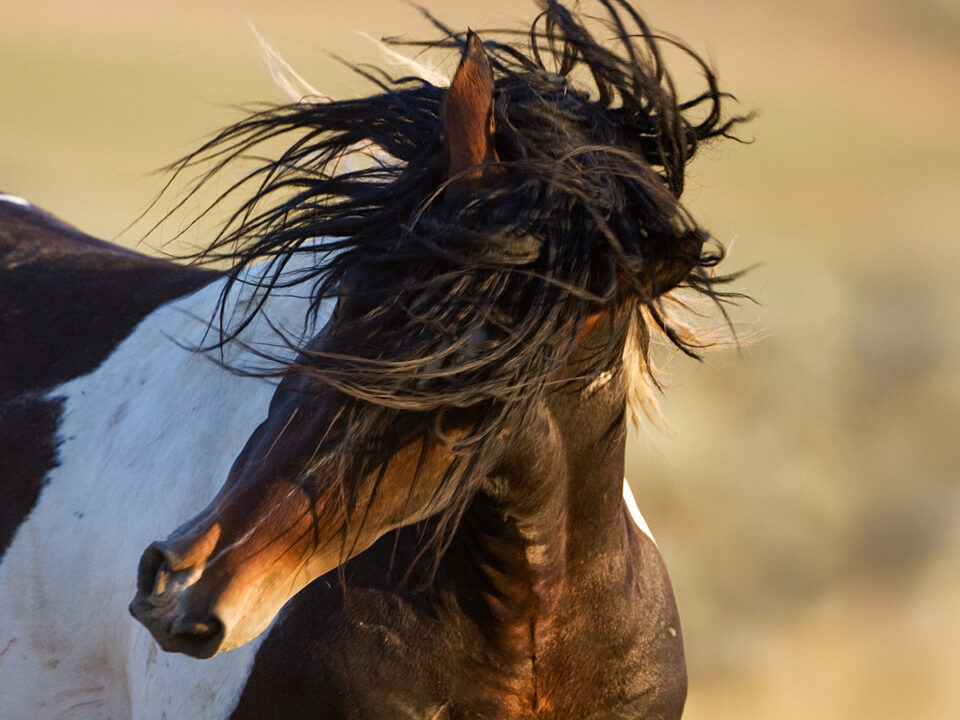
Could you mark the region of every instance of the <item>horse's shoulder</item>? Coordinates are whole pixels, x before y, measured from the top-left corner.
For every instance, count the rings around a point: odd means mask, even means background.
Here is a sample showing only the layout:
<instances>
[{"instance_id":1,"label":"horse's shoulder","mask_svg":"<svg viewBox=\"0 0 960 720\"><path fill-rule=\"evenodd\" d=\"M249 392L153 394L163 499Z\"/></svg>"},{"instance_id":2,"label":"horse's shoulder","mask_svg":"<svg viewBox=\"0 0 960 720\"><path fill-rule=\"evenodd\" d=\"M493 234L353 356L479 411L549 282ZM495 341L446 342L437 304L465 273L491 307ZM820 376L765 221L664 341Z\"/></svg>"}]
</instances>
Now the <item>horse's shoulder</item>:
<instances>
[{"instance_id":1,"label":"horse's shoulder","mask_svg":"<svg viewBox=\"0 0 960 720\"><path fill-rule=\"evenodd\" d=\"M180 265L148 256L93 238L33 205L13 197L0 195L0 339L0 400L46 389L94 370L146 315L161 305L200 288L218 277L218 273Z\"/></svg>"}]
</instances>

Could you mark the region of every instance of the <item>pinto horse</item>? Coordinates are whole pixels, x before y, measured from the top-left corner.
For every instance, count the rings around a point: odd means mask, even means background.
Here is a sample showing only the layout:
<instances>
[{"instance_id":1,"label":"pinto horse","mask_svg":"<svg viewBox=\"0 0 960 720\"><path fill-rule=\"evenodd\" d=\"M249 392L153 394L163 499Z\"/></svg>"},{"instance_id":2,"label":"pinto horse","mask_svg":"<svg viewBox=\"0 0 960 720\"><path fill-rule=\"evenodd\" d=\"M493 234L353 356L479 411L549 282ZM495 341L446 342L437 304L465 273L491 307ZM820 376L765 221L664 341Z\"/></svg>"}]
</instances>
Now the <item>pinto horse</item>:
<instances>
[{"instance_id":1,"label":"pinto horse","mask_svg":"<svg viewBox=\"0 0 960 720\"><path fill-rule=\"evenodd\" d=\"M203 182L277 137L296 136L286 152L243 176L226 195L255 187L201 258L230 262L223 273L151 259L91 239L23 201L0 195L1 481L8 498L0 522L0 711L2 717L463 718L677 718L682 712L687 683L679 621L667 572L623 479L627 408L651 392L649 349L656 333L691 355L700 347L673 311L677 291L724 301L713 267L723 255L680 205L684 168L701 142L726 135L739 118L723 119L715 77L691 50L653 35L626 2L602 1L615 41L596 42L583 19L550 1L529 34L529 47L450 32L437 45L460 49L461 61L447 89L415 77L376 79L382 92L353 101L299 103L267 109L226 130L180 164L181 170L213 163ZM709 87L690 101L679 102L659 51L667 41L700 63ZM371 156L357 167L342 170L344 155L359 150Z\"/></svg>"}]
</instances>

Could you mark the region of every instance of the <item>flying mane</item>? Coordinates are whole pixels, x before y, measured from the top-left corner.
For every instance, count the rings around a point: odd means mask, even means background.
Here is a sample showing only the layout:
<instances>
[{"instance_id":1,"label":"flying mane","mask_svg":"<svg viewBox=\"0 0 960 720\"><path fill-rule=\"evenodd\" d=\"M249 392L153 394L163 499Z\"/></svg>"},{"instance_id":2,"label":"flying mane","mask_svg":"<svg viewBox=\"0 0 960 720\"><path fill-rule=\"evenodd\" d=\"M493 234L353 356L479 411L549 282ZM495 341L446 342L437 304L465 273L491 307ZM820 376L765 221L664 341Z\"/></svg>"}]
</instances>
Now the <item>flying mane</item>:
<instances>
[{"instance_id":1,"label":"flying mane","mask_svg":"<svg viewBox=\"0 0 960 720\"><path fill-rule=\"evenodd\" d=\"M724 114L725 99L709 66L686 44L651 32L642 18L623 0L599 0L602 18L582 17L548 0L528 32L480 31L494 74L496 170L491 181L464 195L450 193L442 121L445 89L418 76L391 77L386 71L357 69L379 89L369 97L340 101L309 97L291 104L267 107L225 129L172 168L177 173L203 168L198 186L282 137L289 144L279 157L261 160L214 203L240 198L239 206L213 242L194 259L230 265L221 307L221 343L236 341L242 328L262 313L267 296L292 283L310 283L313 308L332 297L354 308L349 322L330 322L319 347L308 337L283 337L298 359L276 363L268 374L308 373L319 392L342 399L342 412L317 451L317 463L332 459L376 469L408 433L439 433L438 416L459 409L482 409L478 419L451 447L469 464L507 424L517 421L559 376L591 318L605 313L619 329L582 371L587 382L626 362L634 395L644 395L654 379L649 369L650 333L659 332L686 354L697 355L702 346L673 319L663 293L678 287L719 304L728 298L714 269L725 254L680 203L686 166L704 142L728 136L747 117ZM692 98L681 101L660 56L664 46L678 49L700 66L706 87ZM229 300L251 266L267 263L239 320ZM467 37L433 21L444 37L430 42L387 41L399 45L464 49ZM359 167L343 160L357 148L377 148ZM295 257L311 269L290 281L283 271ZM613 40L600 43L587 27L601 27Z\"/></svg>"}]
</instances>

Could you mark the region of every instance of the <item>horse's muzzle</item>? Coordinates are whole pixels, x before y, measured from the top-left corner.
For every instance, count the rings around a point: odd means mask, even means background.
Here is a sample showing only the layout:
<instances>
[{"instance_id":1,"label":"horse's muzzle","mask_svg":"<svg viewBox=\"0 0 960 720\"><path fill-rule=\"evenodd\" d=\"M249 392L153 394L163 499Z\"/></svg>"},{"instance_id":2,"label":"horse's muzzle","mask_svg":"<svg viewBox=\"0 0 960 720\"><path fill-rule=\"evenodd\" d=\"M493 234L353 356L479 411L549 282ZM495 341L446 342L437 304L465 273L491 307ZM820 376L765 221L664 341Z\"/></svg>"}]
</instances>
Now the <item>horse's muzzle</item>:
<instances>
[{"instance_id":1,"label":"horse's muzzle","mask_svg":"<svg viewBox=\"0 0 960 720\"><path fill-rule=\"evenodd\" d=\"M193 589L196 572L191 569L176 571L172 569L163 543L154 543L144 552L139 565L136 596L129 606L130 614L145 626L164 650L183 653L196 658L209 658L217 653L224 639L225 629L223 622L202 602L199 607L184 607Z\"/></svg>"}]
</instances>

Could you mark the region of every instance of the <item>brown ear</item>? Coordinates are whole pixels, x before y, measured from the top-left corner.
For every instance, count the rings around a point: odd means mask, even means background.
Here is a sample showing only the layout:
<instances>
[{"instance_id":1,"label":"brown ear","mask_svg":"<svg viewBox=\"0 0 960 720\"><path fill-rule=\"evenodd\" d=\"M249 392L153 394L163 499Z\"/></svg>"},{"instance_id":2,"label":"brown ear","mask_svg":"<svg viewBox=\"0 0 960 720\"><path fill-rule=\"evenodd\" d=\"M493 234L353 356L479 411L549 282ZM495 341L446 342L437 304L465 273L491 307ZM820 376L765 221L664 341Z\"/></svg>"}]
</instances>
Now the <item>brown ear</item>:
<instances>
[{"instance_id":1,"label":"brown ear","mask_svg":"<svg viewBox=\"0 0 960 720\"><path fill-rule=\"evenodd\" d=\"M481 181L485 174L484 165L498 160L494 144L494 126L493 103L494 80L491 66L481 41L473 31L469 31L466 45L457 70L452 80L443 104L442 115L448 166L447 179L454 178L448 187L448 193L455 195L463 193Z\"/></svg>"}]
</instances>

